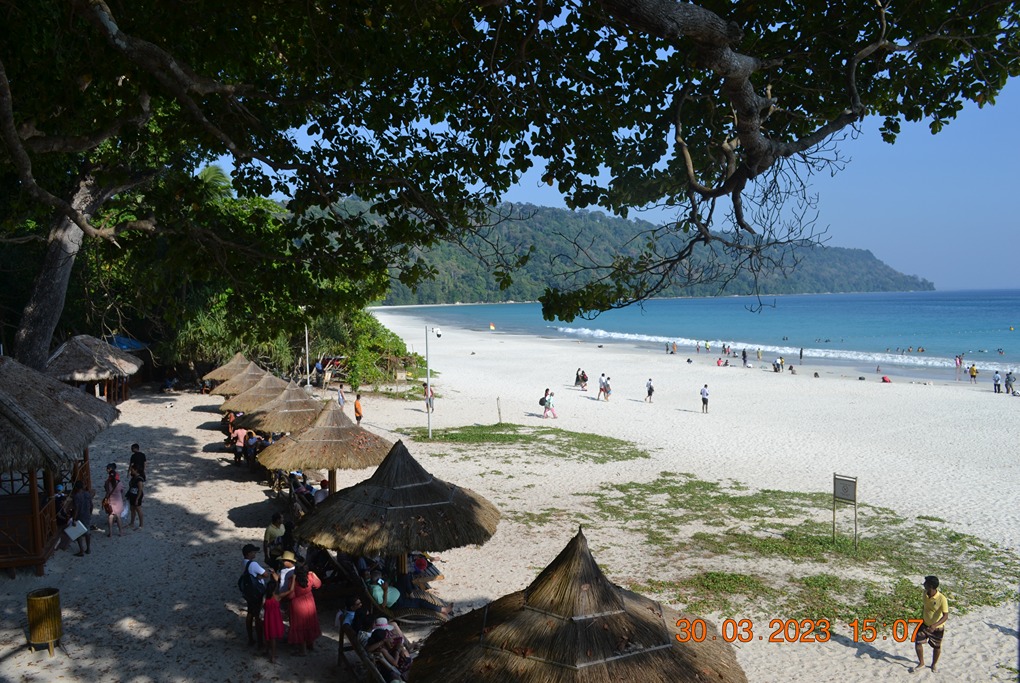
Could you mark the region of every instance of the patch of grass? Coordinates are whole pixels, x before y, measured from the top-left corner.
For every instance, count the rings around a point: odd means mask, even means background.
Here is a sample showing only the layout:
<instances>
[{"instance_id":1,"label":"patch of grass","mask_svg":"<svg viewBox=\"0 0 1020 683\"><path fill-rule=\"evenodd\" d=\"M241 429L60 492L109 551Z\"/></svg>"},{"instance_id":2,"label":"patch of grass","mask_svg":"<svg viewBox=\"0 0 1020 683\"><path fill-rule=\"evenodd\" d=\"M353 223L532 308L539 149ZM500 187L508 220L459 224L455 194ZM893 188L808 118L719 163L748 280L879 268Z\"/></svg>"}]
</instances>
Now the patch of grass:
<instances>
[{"instance_id":1,"label":"patch of grass","mask_svg":"<svg viewBox=\"0 0 1020 683\"><path fill-rule=\"evenodd\" d=\"M752 492L734 482L721 483L698 480L693 475L663 472L653 481L606 484L590 496L596 517L643 533L647 545L670 567L680 559L729 557L753 566L757 557L783 559L804 568L778 586L760 592L754 607L787 617L812 619L827 618L836 623L868 618L883 623L918 616L921 600L920 577L933 572L943 577L943 589L958 614L980 606L994 606L1019 597L1012 577L1020 576L1020 555L951 528L932 517L907 519L886 508L861 505L859 542L856 549L843 513L833 540L830 495L767 490ZM747 595L738 582L716 579L710 587L707 572L674 583L677 594L692 612L696 607L725 613L733 607L731 598ZM839 578L849 572L855 579Z\"/></svg>"},{"instance_id":2,"label":"patch of grass","mask_svg":"<svg viewBox=\"0 0 1020 683\"><path fill-rule=\"evenodd\" d=\"M507 517L517 522L529 527L538 526L543 526L568 517L568 511L557 508L545 508L539 511L532 511L510 512L506 513Z\"/></svg>"},{"instance_id":3,"label":"patch of grass","mask_svg":"<svg viewBox=\"0 0 1020 683\"><path fill-rule=\"evenodd\" d=\"M431 441L477 447L484 446L512 446L526 449L530 455L589 461L601 464L650 457L648 453L621 439L548 427L532 427L508 423L490 425L473 425L447 429L433 430ZM417 440L427 440L427 429L415 427L397 430Z\"/></svg>"}]
</instances>

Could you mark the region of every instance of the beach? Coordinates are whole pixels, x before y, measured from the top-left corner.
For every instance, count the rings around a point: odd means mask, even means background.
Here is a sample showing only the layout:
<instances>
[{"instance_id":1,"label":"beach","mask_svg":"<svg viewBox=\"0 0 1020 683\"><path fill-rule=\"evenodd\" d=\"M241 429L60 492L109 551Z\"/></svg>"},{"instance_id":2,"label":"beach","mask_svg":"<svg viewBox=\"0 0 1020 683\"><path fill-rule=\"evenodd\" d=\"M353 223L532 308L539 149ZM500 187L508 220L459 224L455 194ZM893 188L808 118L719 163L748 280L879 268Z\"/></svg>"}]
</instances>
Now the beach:
<instances>
[{"instance_id":1,"label":"beach","mask_svg":"<svg viewBox=\"0 0 1020 683\"><path fill-rule=\"evenodd\" d=\"M989 383L880 381L839 366L798 365L796 375L755 368L715 367L716 354L664 353L660 347L501 334L481 324L475 329L445 327L428 342L437 406L431 417L433 430L506 422L611 437L632 443L648 457L625 459L561 458L526 449L492 447L483 455L402 433L427 424L423 401L402 400L363 387L364 427L393 441L400 439L431 474L486 496L504 513L500 525L488 544L439 552L444 579L434 587L460 613L527 586L581 528L608 579L683 610L675 590L655 591L656 582L675 583L698 571L738 568L776 586L805 568L791 559L676 555L664 563L662 547L650 548L641 526L615 518L594 502L620 484L653 485L667 473L748 490L831 494L834 473L858 478L862 537L878 509L889 509L907 519L935 517L954 530L1016 552L1020 549L1019 483L1020 399L993 395ZM338 679L333 611L319 609L324 635L307 658L283 653L274 665L245 646L243 607L236 585L243 543L259 543L272 514L282 506L222 449L216 396L140 392L120 406L121 416L90 448L93 480L99 485L107 461L125 468L131 442L138 442L150 458L145 528L109 538L95 533L92 554L81 559L58 550L41 578L26 570L3 580L0 678L13 681L98 680L151 681L256 680L321 681ZM889 639L855 643L848 625L833 623L829 642L768 642L769 622L792 615L763 612L748 598L737 614L703 614L714 621L727 617L750 620L763 639L733 645L749 681L883 681L906 674L915 661L912 644ZM1016 680L1017 602L950 615L938 677L953 681ZM25 648L25 595L49 585L61 589L64 637L56 657ZM377 310L378 318L418 351L424 349L426 320ZM947 548L935 545L928 573L940 575L950 597L956 589L952 576L939 572ZM544 419L538 401L546 387L555 392L557 420ZM601 373L612 378L611 400L595 400ZM839 508L839 534L853 533L852 510ZM340 472L341 488L366 478L371 471ZM576 368L590 375L588 392L573 387ZM703 415L699 390L708 384L711 410ZM830 573L851 577L861 572L832 563ZM652 518L663 501L652 492L647 500ZM649 377L656 387L652 403L644 400ZM922 575L903 577L916 584L919 608ZM689 537L692 529L677 525L676 539ZM1004 576L1001 581L1016 588L1020 576ZM922 670L911 681L933 676Z\"/></svg>"}]
</instances>

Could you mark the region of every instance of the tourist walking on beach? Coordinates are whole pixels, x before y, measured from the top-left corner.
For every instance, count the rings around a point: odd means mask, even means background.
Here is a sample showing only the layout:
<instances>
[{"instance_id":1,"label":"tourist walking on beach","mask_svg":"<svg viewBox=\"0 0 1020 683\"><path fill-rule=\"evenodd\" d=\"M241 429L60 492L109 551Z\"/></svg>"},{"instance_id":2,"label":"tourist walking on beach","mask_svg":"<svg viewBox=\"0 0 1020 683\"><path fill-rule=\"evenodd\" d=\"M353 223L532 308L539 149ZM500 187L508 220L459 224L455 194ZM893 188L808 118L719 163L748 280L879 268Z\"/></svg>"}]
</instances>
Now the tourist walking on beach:
<instances>
[{"instance_id":1,"label":"tourist walking on beach","mask_svg":"<svg viewBox=\"0 0 1020 683\"><path fill-rule=\"evenodd\" d=\"M343 410L345 406L346 401L344 393L342 384L338 387L337 394L337 403L341 410Z\"/></svg>"},{"instance_id":2,"label":"tourist walking on beach","mask_svg":"<svg viewBox=\"0 0 1020 683\"><path fill-rule=\"evenodd\" d=\"M1005 380L1005 393L1008 395L1013 395L1014 389L1015 377L1012 370L1009 370L1006 375Z\"/></svg>"},{"instance_id":3,"label":"tourist walking on beach","mask_svg":"<svg viewBox=\"0 0 1020 683\"><path fill-rule=\"evenodd\" d=\"M601 399L605 393L606 387L606 378L605 373L602 373L599 379L599 391L597 396L597 400Z\"/></svg>"},{"instance_id":4,"label":"tourist walking on beach","mask_svg":"<svg viewBox=\"0 0 1020 683\"><path fill-rule=\"evenodd\" d=\"M136 443L131 445L131 453L129 461L129 472L132 466L139 477L146 481L146 461L147 459L145 453L140 450L140 445Z\"/></svg>"},{"instance_id":5,"label":"tourist walking on beach","mask_svg":"<svg viewBox=\"0 0 1020 683\"><path fill-rule=\"evenodd\" d=\"M995 394L1001 393L1001 376L998 370L995 370L992 378L993 382L993 390Z\"/></svg>"},{"instance_id":6,"label":"tourist walking on beach","mask_svg":"<svg viewBox=\"0 0 1020 683\"><path fill-rule=\"evenodd\" d=\"M363 416L363 411L361 403L361 394L357 393L354 405L354 409L356 424L359 425L362 420Z\"/></svg>"},{"instance_id":7,"label":"tourist walking on beach","mask_svg":"<svg viewBox=\"0 0 1020 683\"><path fill-rule=\"evenodd\" d=\"M144 476L138 473L136 467L133 463L129 468L129 480L126 498L130 508L129 529L133 529L136 515L138 519L138 529L143 528L143 518L142 505L144 494L143 488Z\"/></svg>"},{"instance_id":8,"label":"tourist walking on beach","mask_svg":"<svg viewBox=\"0 0 1020 683\"><path fill-rule=\"evenodd\" d=\"M654 388L653 383L651 377L646 384L646 389L647 393L645 401L650 403L652 401L652 397L654 392Z\"/></svg>"},{"instance_id":9,"label":"tourist walking on beach","mask_svg":"<svg viewBox=\"0 0 1020 683\"><path fill-rule=\"evenodd\" d=\"M93 498L92 490L85 489L83 481L79 480L74 482L72 498L72 524L81 522L87 530L76 540L80 551L74 555L80 557L90 553L92 520Z\"/></svg>"},{"instance_id":10,"label":"tourist walking on beach","mask_svg":"<svg viewBox=\"0 0 1020 683\"><path fill-rule=\"evenodd\" d=\"M429 383L423 383L422 385L425 404L426 412L434 412L434 391Z\"/></svg>"},{"instance_id":11,"label":"tourist walking on beach","mask_svg":"<svg viewBox=\"0 0 1020 683\"><path fill-rule=\"evenodd\" d=\"M543 418L547 418L550 413L554 419L558 419L554 405L554 392L549 392L547 389L547 394L545 398L545 403L544 407Z\"/></svg>"},{"instance_id":12,"label":"tourist walking on beach","mask_svg":"<svg viewBox=\"0 0 1020 683\"><path fill-rule=\"evenodd\" d=\"M605 399L608 403L612 391L611 386L611 378L606 377L605 383L604 394Z\"/></svg>"},{"instance_id":13,"label":"tourist walking on beach","mask_svg":"<svg viewBox=\"0 0 1020 683\"><path fill-rule=\"evenodd\" d=\"M923 645L926 641L932 649L932 661L931 668L932 672L937 672L937 666L941 653L941 646L944 634L944 625L948 618L949 608L947 598L938 590L940 583L936 576L925 576L923 584L924 590L922 614L922 623L915 632L915 650L918 661L917 667L910 669L911 673L925 667Z\"/></svg>"},{"instance_id":14,"label":"tourist walking on beach","mask_svg":"<svg viewBox=\"0 0 1020 683\"><path fill-rule=\"evenodd\" d=\"M104 484L105 495L104 502L104 509L108 516L107 536L112 537L113 524L117 524L118 536L122 536L121 515L125 510L124 487L117 472L115 463L109 463L107 467L108 476Z\"/></svg>"},{"instance_id":15,"label":"tourist walking on beach","mask_svg":"<svg viewBox=\"0 0 1020 683\"><path fill-rule=\"evenodd\" d=\"M244 571L254 577L261 589L259 597L253 595L245 597L246 603L246 628L248 639L248 645L253 645L257 643L259 648L263 647L264 629L261 613L263 606L266 582L276 578L272 570L264 568L255 560L259 547L252 544L246 544L242 551L245 562Z\"/></svg>"},{"instance_id":16,"label":"tourist walking on beach","mask_svg":"<svg viewBox=\"0 0 1020 683\"><path fill-rule=\"evenodd\" d=\"M287 640L288 644L300 646L299 652L302 656L309 650L313 649L314 641L322 635L316 608L315 599L312 591L321 587L321 580L304 566L299 566L294 569L289 589L280 595L280 599L289 599L290 628Z\"/></svg>"},{"instance_id":17,"label":"tourist walking on beach","mask_svg":"<svg viewBox=\"0 0 1020 683\"><path fill-rule=\"evenodd\" d=\"M972 363L968 371L970 378L972 384L977 384L977 375L979 374L975 364Z\"/></svg>"},{"instance_id":18,"label":"tourist walking on beach","mask_svg":"<svg viewBox=\"0 0 1020 683\"><path fill-rule=\"evenodd\" d=\"M702 402L702 413L708 413L709 395L708 385L706 383L700 391L701 398Z\"/></svg>"}]
</instances>

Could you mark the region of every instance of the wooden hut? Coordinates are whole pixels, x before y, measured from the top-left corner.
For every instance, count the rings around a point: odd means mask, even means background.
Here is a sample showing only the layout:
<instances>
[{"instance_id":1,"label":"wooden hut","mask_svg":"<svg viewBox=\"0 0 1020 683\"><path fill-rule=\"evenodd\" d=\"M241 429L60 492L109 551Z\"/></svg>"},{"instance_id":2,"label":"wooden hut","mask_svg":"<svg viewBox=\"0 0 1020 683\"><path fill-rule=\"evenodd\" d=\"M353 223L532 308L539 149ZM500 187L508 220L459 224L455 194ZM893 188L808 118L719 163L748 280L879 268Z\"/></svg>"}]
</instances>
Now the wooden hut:
<instances>
[{"instance_id":1,"label":"wooden hut","mask_svg":"<svg viewBox=\"0 0 1020 683\"><path fill-rule=\"evenodd\" d=\"M58 482L80 479L91 489L88 456L88 446L99 432L106 428L119 414L116 408L88 394L28 368L9 358L0 357L0 496L0 568L12 569L23 566L33 566L38 575L42 575L45 563L55 548L60 532L56 523L55 488Z\"/></svg>"},{"instance_id":2,"label":"wooden hut","mask_svg":"<svg viewBox=\"0 0 1020 683\"><path fill-rule=\"evenodd\" d=\"M46 374L62 382L68 383L102 397L109 403L115 405L128 398L128 378L139 370L143 364L142 360L99 339L86 335L77 335L61 345L51 356L47 365Z\"/></svg>"}]
</instances>

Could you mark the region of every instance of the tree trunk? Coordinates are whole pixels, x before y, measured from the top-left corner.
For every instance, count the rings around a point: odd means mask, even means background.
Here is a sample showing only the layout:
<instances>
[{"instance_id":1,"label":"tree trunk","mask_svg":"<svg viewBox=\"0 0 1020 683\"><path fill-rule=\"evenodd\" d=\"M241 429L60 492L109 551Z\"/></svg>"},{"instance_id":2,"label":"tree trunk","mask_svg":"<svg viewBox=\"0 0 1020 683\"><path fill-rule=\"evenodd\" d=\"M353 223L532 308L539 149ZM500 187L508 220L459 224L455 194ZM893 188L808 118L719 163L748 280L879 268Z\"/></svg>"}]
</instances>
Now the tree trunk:
<instances>
[{"instance_id":1,"label":"tree trunk","mask_svg":"<svg viewBox=\"0 0 1020 683\"><path fill-rule=\"evenodd\" d=\"M13 357L22 364L40 371L44 370L49 357L53 334L60 320L65 303L68 285L76 258L84 239L84 233L74 222L60 215L50 233L47 251L34 284L33 291L24 309L14 341ZM71 204L89 220L108 197L97 185L95 178L91 175L85 175L80 179Z\"/></svg>"}]
</instances>

